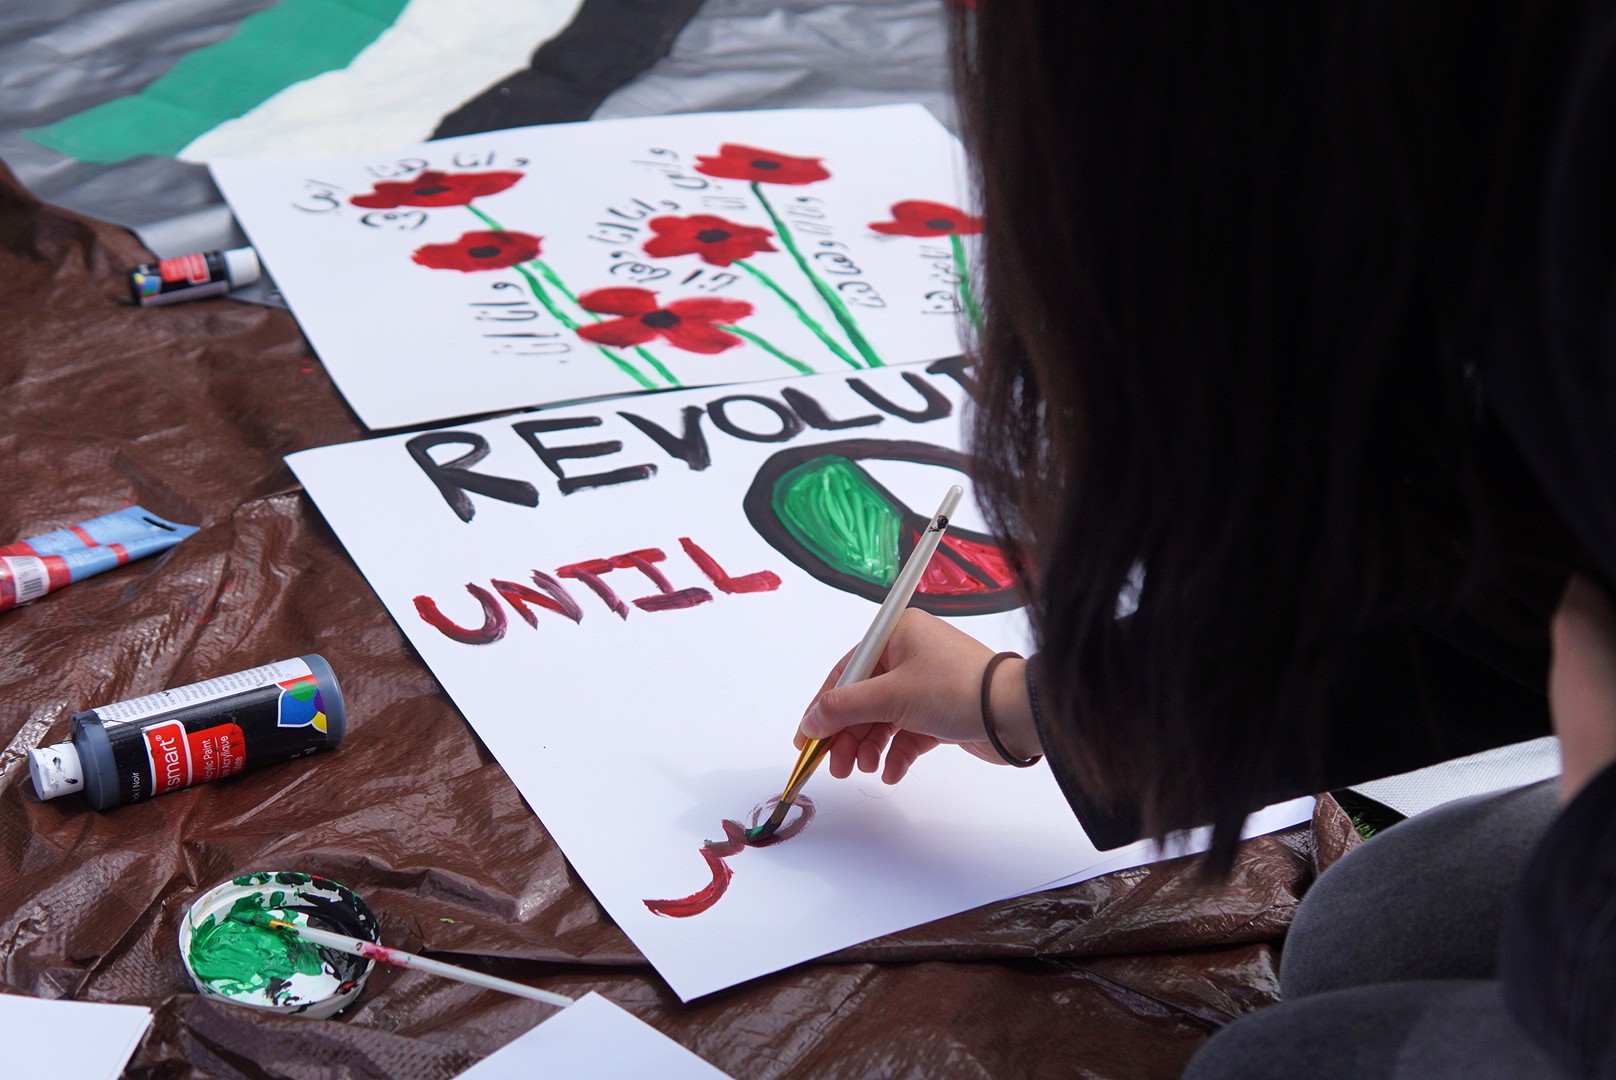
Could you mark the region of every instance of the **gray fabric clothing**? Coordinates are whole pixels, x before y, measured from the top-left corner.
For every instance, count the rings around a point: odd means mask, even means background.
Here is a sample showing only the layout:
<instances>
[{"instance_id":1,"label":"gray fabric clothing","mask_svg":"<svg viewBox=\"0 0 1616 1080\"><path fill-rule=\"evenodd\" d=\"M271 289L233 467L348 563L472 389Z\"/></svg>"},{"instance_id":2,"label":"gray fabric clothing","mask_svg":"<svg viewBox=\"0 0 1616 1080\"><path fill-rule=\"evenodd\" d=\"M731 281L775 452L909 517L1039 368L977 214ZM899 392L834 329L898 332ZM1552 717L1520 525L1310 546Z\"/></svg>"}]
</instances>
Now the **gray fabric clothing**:
<instances>
[{"instance_id":1,"label":"gray fabric clothing","mask_svg":"<svg viewBox=\"0 0 1616 1080\"><path fill-rule=\"evenodd\" d=\"M1281 958L1281 1003L1245 1016L1217 1033L1193 1059L1185 1080L1264 1080L1299 1076L1312 1080L1553 1080L1560 1075L1508 1013L1496 978L1498 943L1507 896L1526 859L1559 810L1553 781L1455 802L1400 823L1352 851L1325 873L1299 906Z\"/></svg>"},{"instance_id":2,"label":"gray fabric clothing","mask_svg":"<svg viewBox=\"0 0 1616 1080\"><path fill-rule=\"evenodd\" d=\"M1488 979L1496 976L1498 943L1507 893L1530 852L1559 809L1553 780L1500 793L1460 800L1402 822L1361 845L1330 868L1300 904L1282 955L1281 992L1285 1000L1346 987L1420 979Z\"/></svg>"},{"instance_id":3,"label":"gray fabric clothing","mask_svg":"<svg viewBox=\"0 0 1616 1080\"><path fill-rule=\"evenodd\" d=\"M1448 1080L1560 1080L1559 1074L1509 1018L1496 980L1424 980L1332 990L1257 1011L1226 1027L1203 1047L1184 1074L1184 1080Z\"/></svg>"}]
</instances>

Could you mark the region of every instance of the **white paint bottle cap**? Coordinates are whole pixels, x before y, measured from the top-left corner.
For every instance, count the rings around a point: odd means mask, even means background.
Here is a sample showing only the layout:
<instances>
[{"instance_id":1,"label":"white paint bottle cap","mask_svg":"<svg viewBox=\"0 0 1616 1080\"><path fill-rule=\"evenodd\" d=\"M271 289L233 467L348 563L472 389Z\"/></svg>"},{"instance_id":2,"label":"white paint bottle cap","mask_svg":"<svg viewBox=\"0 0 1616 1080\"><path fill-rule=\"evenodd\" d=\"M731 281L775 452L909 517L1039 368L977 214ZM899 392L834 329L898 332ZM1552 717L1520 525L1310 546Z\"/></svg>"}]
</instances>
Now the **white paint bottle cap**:
<instances>
[{"instance_id":1,"label":"white paint bottle cap","mask_svg":"<svg viewBox=\"0 0 1616 1080\"><path fill-rule=\"evenodd\" d=\"M29 750L29 772L37 797L43 800L84 791L82 764L76 747L70 741Z\"/></svg>"},{"instance_id":2,"label":"white paint bottle cap","mask_svg":"<svg viewBox=\"0 0 1616 1080\"><path fill-rule=\"evenodd\" d=\"M222 253L230 288L239 288L257 281L261 277L262 271L261 264L255 250L251 248L228 249Z\"/></svg>"}]
</instances>

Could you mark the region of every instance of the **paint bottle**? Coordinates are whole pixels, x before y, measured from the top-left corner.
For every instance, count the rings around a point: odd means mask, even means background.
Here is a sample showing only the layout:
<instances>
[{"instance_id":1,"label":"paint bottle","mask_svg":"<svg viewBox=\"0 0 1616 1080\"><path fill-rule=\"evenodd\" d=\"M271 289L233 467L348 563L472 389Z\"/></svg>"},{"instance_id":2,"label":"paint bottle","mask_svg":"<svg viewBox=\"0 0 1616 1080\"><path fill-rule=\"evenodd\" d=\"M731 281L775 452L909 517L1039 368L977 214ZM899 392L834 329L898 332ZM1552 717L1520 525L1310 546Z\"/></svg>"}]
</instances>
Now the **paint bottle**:
<instances>
[{"instance_id":1,"label":"paint bottle","mask_svg":"<svg viewBox=\"0 0 1616 1080\"><path fill-rule=\"evenodd\" d=\"M30 776L40 800L82 791L93 808L104 810L337 746L345 733L345 710L339 683L324 658L313 654L78 713L71 720L71 740L29 751Z\"/></svg>"},{"instance_id":2,"label":"paint bottle","mask_svg":"<svg viewBox=\"0 0 1616 1080\"><path fill-rule=\"evenodd\" d=\"M221 251L200 252L162 260L155 264L141 264L128 273L132 300L139 306L155 306L221 294L258 281L263 271L256 252L251 247Z\"/></svg>"}]
</instances>

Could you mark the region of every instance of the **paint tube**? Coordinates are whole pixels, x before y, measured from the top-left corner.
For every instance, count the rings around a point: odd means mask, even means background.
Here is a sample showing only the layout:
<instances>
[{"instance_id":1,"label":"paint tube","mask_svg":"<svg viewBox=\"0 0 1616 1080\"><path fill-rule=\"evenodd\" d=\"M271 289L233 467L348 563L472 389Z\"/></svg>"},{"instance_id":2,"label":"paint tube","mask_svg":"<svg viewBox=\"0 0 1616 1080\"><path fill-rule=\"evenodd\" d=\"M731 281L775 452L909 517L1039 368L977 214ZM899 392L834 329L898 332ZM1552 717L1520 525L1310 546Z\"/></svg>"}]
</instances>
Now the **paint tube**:
<instances>
[{"instance_id":1,"label":"paint tube","mask_svg":"<svg viewBox=\"0 0 1616 1080\"><path fill-rule=\"evenodd\" d=\"M30 772L37 797L45 800L82 790L91 806L99 810L143 800L266 765L299 758L336 746L345 734L345 708L340 688L328 663L313 654L82 712L72 718L70 740L28 751Z\"/></svg>"},{"instance_id":2,"label":"paint tube","mask_svg":"<svg viewBox=\"0 0 1616 1080\"><path fill-rule=\"evenodd\" d=\"M156 306L221 294L257 282L263 273L257 253L249 247L229 250L201 252L161 260L155 264L142 264L129 271L128 279L133 302L141 306Z\"/></svg>"},{"instance_id":3,"label":"paint tube","mask_svg":"<svg viewBox=\"0 0 1616 1080\"><path fill-rule=\"evenodd\" d=\"M119 511L37 537L0 546L0 613L35 599L68 584L146 556L164 551L198 531L197 527L178 524L156 517L136 505Z\"/></svg>"}]
</instances>

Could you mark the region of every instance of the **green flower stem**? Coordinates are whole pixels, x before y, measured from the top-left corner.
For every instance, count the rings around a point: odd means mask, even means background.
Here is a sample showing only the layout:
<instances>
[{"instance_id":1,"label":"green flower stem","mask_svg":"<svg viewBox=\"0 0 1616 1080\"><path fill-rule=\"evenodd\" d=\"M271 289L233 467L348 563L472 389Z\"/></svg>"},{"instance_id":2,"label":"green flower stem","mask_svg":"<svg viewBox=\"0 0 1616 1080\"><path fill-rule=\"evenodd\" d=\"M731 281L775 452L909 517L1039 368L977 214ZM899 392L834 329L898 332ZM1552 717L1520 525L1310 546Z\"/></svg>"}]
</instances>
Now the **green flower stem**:
<instances>
[{"instance_id":1,"label":"green flower stem","mask_svg":"<svg viewBox=\"0 0 1616 1080\"><path fill-rule=\"evenodd\" d=\"M503 232L507 231L503 226L490 216L483 211L467 202L464 207L477 217L493 231Z\"/></svg>"},{"instance_id":2,"label":"green flower stem","mask_svg":"<svg viewBox=\"0 0 1616 1080\"><path fill-rule=\"evenodd\" d=\"M788 365L801 374L812 374L816 373L814 368L786 354L757 334L732 324L715 324L720 329L739 336L757 346Z\"/></svg>"},{"instance_id":3,"label":"green flower stem","mask_svg":"<svg viewBox=\"0 0 1616 1080\"><path fill-rule=\"evenodd\" d=\"M832 312L851 342L869 367L884 366L884 362L865 338L850 310L835 290L816 274L796 243L795 239L761 190L759 182L754 181L749 185L771 219L781 240Z\"/></svg>"},{"instance_id":4,"label":"green flower stem","mask_svg":"<svg viewBox=\"0 0 1616 1080\"><path fill-rule=\"evenodd\" d=\"M665 365L653 354L643 347L635 345L632 350L648 363L671 387L679 388L683 386L682 382L669 371ZM600 316L595 316L598 321Z\"/></svg>"},{"instance_id":5,"label":"green flower stem","mask_svg":"<svg viewBox=\"0 0 1616 1080\"><path fill-rule=\"evenodd\" d=\"M579 324L559 309L532 271L522 264L518 264L514 267L524 278L537 299L566 328L576 332ZM620 370L631 377L644 389L657 389L656 384L621 356L603 346L596 345L597 349ZM668 376L673 385L680 385Z\"/></svg>"},{"instance_id":6,"label":"green flower stem","mask_svg":"<svg viewBox=\"0 0 1616 1080\"><path fill-rule=\"evenodd\" d=\"M772 291L796 314L800 321L816 334L820 339L835 355L853 368L862 370L864 366L859 363L842 345L832 338L823 326L809 315L796 300L768 275L745 261L737 261L733 265L740 267Z\"/></svg>"},{"instance_id":7,"label":"green flower stem","mask_svg":"<svg viewBox=\"0 0 1616 1080\"><path fill-rule=\"evenodd\" d=\"M518 266L534 294L552 315L570 330L576 331L580 324L562 312L552 301L543 287L526 266ZM541 260L530 260L531 265L537 268L540 275L576 306L580 307L577 296L571 292L554 270ZM621 356L597 344L598 349L621 370L629 374L644 388L654 389L655 385ZM682 383L657 358L642 347L635 346L634 351L644 360L672 387L682 387ZM499 222L483 211L468 203L465 208L494 231L503 232L507 231ZM586 312L595 322L603 321L601 316L592 312Z\"/></svg>"},{"instance_id":8,"label":"green flower stem","mask_svg":"<svg viewBox=\"0 0 1616 1080\"><path fill-rule=\"evenodd\" d=\"M969 317L974 327L980 330L982 323L982 314L973 294L967 260L962 238L959 234L950 233L949 238L955 267L959 276L961 297Z\"/></svg>"}]
</instances>

